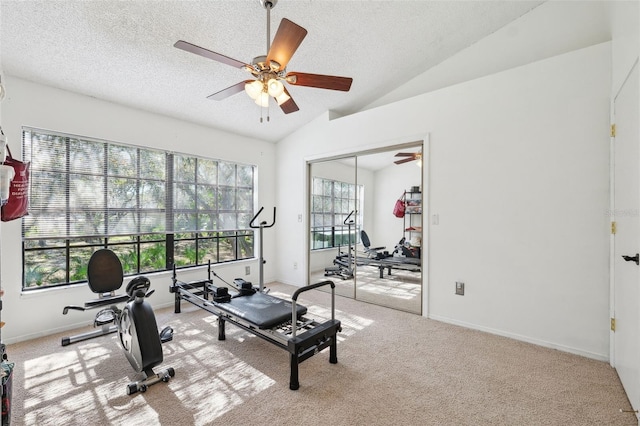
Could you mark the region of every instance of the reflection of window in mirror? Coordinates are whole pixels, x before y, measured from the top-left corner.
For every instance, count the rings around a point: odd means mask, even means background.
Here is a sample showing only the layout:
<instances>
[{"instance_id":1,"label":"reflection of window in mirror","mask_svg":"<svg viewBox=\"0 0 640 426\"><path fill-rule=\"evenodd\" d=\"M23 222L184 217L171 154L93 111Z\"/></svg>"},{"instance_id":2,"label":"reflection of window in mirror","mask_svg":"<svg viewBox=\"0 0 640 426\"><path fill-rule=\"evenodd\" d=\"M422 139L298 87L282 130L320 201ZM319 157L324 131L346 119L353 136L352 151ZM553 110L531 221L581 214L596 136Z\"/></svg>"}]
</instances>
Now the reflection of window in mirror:
<instances>
[{"instance_id":1,"label":"reflection of window in mirror","mask_svg":"<svg viewBox=\"0 0 640 426\"><path fill-rule=\"evenodd\" d=\"M318 177L313 177L312 187L311 218L311 250L339 247L359 242L359 232L362 221L362 203L364 186Z\"/></svg>"}]
</instances>

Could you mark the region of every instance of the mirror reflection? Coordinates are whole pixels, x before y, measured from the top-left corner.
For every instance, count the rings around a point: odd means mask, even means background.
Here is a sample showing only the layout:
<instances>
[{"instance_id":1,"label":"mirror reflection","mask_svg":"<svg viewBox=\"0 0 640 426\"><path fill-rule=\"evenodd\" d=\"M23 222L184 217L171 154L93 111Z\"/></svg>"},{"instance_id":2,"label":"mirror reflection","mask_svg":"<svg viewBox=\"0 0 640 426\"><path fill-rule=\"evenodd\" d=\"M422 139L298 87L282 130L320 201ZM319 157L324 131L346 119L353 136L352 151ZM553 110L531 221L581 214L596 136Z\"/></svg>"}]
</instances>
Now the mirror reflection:
<instances>
[{"instance_id":1,"label":"mirror reflection","mask_svg":"<svg viewBox=\"0 0 640 426\"><path fill-rule=\"evenodd\" d=\"M422 144L413 146L310 164L310 222L311 226L309 268L309 282L316 282L329 278L336 282L336 293L347 297L418 314L422 313L422 259L425 254L422 246L423 234L422 211L423 207L422 188Z\"/></svg>"},{"instance_id":2,"label":"mirror reflection","mask_svg":"<svg viewBox=\"0 0 640 426\"><path fill-rule=\"evenodd\" d=\"M356 158L352 157L342 159L315 163L311 164L310 197L311 251L309 260L310 282L317 282L329 277L336 283L336 294L353 298L355 297L355 247L358 242L359 226L363 209L361 203L364 198L364 187L356 183Z\"/></svg>"}]
</instances>

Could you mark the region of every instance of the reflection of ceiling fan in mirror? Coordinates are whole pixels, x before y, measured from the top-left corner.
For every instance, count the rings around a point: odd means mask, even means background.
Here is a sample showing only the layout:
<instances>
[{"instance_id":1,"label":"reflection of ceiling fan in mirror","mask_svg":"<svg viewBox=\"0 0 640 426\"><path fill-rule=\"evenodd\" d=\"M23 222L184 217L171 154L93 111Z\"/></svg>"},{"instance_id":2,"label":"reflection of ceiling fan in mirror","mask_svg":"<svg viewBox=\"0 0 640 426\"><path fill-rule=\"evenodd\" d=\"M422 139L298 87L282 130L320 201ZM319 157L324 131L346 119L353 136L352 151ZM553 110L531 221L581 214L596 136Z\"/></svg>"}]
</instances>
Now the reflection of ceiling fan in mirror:
<instances>
[{"instance_id":1,"label":"reflection of ceiling fan in mirror","mask_svg":"<svg viewBox=\"0 0 640 426\"><path fill-rule=\"evenodd\" d=\"M255 57L250 65L245 63L181 40L173 44L177 48L247 71L254 78L240 82L207 97L211 100L223 100L243 90L262 107L268 107L270 97L274 98L282 110L286 114L298 111L298 107L282 82L294 85L342 91L349 91L352 83L352 78L295 72L287 72L286 67L292 56L307 34L307 30L283 17L272 44L270 40L270 11L276 4L278 0L258 0L267 11L267 55Z\"/></svg>"},{"instance_id":2,"label":"reflection of ceiling fan in mirror","mask_svg":"<svg viewBox=\"0 0 640 426\"><path fill-rule=\"evenodd\" d=\"M393 162L396 164L401 164L417 160L421 160L422 156L422 152L410 153L404 152L400 152L395 155L395 157L407 157Z\"/></svg>"}]
</instances>

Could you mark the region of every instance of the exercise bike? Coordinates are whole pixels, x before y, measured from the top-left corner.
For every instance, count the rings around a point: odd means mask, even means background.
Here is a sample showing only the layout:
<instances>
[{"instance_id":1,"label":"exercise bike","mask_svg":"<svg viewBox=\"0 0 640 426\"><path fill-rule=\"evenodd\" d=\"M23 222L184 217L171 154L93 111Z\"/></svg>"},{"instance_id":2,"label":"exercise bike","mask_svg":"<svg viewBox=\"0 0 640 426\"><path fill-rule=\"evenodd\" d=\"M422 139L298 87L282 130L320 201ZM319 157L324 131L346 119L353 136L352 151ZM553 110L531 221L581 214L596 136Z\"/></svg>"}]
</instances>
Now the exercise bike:
<instances>
[{"instance_id":1,"label":"exercise bike","mask_svg":"<svg viewBox=\"0 0 640 426\"><path fill-rule=\"evenodd\" d=\"M87 274L90 289L99 295L98 299L87 301L84 306L66 306L62 314L67 314L69 310L83 311L108 306L97 313L93 326L101 326L99 330L61 339L63 346L80 341L114 332L116 332L128 360L135 371L143 376L140 380L130 383L127 387L128 396L137 392L144 392L152 385L161 381L166 382L176 374L173 368L167 368L155 374L152 369L163 362L162 344L173 339L173 329L167 326L159 333L152 306L144 300L156 290L150 290L150 280L142 275L132 279L127 286L125 295L116 295L114 291L121 287L123 280L123 271L121 262L112 250L100 249L93 253L89 261ZM117 305L124 302L124 306L121 310Z\"/></svg>"},{"instance_id":2,"label":"exercise bike","mask_svg":"<svg viewBox=\"0 0 640 426\"><path fill-rule=\"evenodd\" d=\"M145 276L135 277L128 285L127 289L130 299L118 316L117 324L119 340L131 365L136 372L143 375L143 379L130 383L127 387L127 394L131 395L139 391L144 392L152 385L161 381L166 382L175 375L175 371L172 367L166 368L156 373L152 369L163 362L162 344L172 340L173 336L173 330L169 325L158 333L157 323L151 306L144 300L156 290L149 290L150 282Z\"/></svg>"}]
</instances>

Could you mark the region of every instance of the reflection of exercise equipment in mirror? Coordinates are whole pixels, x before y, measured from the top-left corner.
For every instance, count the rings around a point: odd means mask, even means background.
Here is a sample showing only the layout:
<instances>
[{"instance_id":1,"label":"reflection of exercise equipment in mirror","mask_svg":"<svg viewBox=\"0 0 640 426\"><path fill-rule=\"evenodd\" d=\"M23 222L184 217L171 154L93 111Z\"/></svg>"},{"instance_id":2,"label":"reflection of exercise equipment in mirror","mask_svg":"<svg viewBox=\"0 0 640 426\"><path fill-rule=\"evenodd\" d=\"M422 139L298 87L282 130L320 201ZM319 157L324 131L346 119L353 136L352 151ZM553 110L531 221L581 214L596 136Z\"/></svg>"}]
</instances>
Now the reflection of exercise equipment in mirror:
<instances>
[{"instance_id":1,"label":"reflection of exercise equipment in mirror","mask_svg":"<svg viewBox=\"0 0 640 426\"><path fill-rule=\"evenodd\" d=\"M371 243L367 233L363 229L361 232L361 241L364 247L364 251L368 257L375 257L373 258L382 257L388 257L389 253L386 251L380 252L386 248L385 246L371 247Z\"/></svg>"},{"instance_id":2,"label":"reflection of exercise equipment in mirror","mask_svg":"<svg viewBox=\"0 0 640 426\"><path fill-rule=\"evenodd\" d=\"M413 252L406 246L404 236L396 246L393 253L386 251L381 251L386 247L377 247L371 248L369 238L365 230L361 230L361 240L365 248L366 257L356 257L356 262L358 266L373 266L379 268L379 277L384 278L384 270L387 269L388 275L391 275L392 269L405 270L415 272L421 272L421 259L415 256Z\"/></svg>"},{"instance_id":3,"label":"reflection of exercise equipment in mirror","mask_svg":"<svg viewBox=\"0 0 640 426\"><path fill-rule=\"evenodd\" d=\"M175 313L180 313L182 299L217 316L218 321L218 340L225 340L225 323L229 322L289 352L290 356L290 389L294 390L299 389L298 364L329 347L329 362L333 364L337 363L337 334L341 329L341 323L335 319L335 284L331 281L325 281L299 288L293 294L290 301L269 295L263 285L263 257L262 253L263 229L274 225L276 210L273 211L273 221L270 226L264 221L257 225L253 225L264 208L260 209L250 222L250 227L260 229L260 286L255 288L251 283L239 278L234 279L231 285L212 271L209 263L207 280L184 282L178 280L174 265L173 282L169 290L175 295ZM297 303L300 293L327 285L331 286L331 318L323 322L307 318L307 308ZM214 286L211 274L227 286Z\"/></svg>"},{"instance_id":4,"label":"reflection of exercise equipment in mirror","mask_svg":"<svg viewBox=\"0 0 640 426\"><path fill-rule=\"evenodd\" d=\"M328 157L307 162L309 243L307 254L308 263L306 272L310 283L326 279L334 280L337 294L346 297L417 314L422 313L423 285L427 282L423 277L427 263L409 266L411 271L391 269L392 276L387 275L388 268L383 269L383 279L379 279L378 268L357 265L355 261L368 256L360 239L361 229L366 229L371 240L370 248L384 245L391 254L401 237L405 236L406 249L414 251L413 255L423 257L420 252L426 249L427 234L422 232L423 216L418 209L426 207L427 199L421 200L426 193L416 194L428 186L426 168L427 162L418 168L415 160L399 165L394 164L396 152L417 152L428 153L427 146L421 140L347 154L342 157ZM406 194L410 201L404 208L408 210L404 219L391 216L391 207L397 200L397 196L406 192L415 194ZM352 261L348 263L347 228L342 222L352 209L357 210L357 218L351 232ZM335 186L324 185L325 181L340 182L341 192L335 192ZM343 241L338 240L341 227L344 237ZM349 188L348 199L344 190L345 186ZM337 237L332 242L331 230ZM352 195L351 186L355 189Z\"/></svg>"},{"instance_id":5,"label":"reflection of exercise equipment in mirror","mask_svg":"<svg viewBox=\"0 0 640 426\"><path fill-rule=\"evenodd\" d=\"M132 279L127 286L125 294L116 296L115 292L123 285L123 269L120 260L110 249L100 249L93 253L89 261L87 270L88 282L91 291L98 294L98 299L88 301L82 306L66 306L62 313L66 315L70 309L81 311L102 308L95 317L94 326L101 326L98 330L61 339L63 346L118 331L120 342L131 365L137 373L142 373L143 378L128 385L127 394L146 391L148 387L161 381L166 382L176 373L172 367L156 373L152 369L163 362L162 344L173 339L173 328L165 327L159 334L154 313L150 305L144 300L156 290L149 290L150 282L144 275ZM116 305L126 302L124 308L120 309Z\"/></svg>"},{"instance_id":6,"label":"reflection of exercise equipment in mirror","mask_svg":"<svg viewBox=\"0 0 640 426\"><path fill-rule=\"evenodd\" d=\"M348 251L346 254L341 252L341 246L338 246L338 254L333 261L334 267L325 267L325 276L337 276L344 280L353 279L354 275L353 262L354 258L352 252L353 250L351 236L352 236L351 229L355 222L354 219L350 219L356 212L356 210L352 210L342 223L348 227Z\"/></svg>"}]
</instances>

